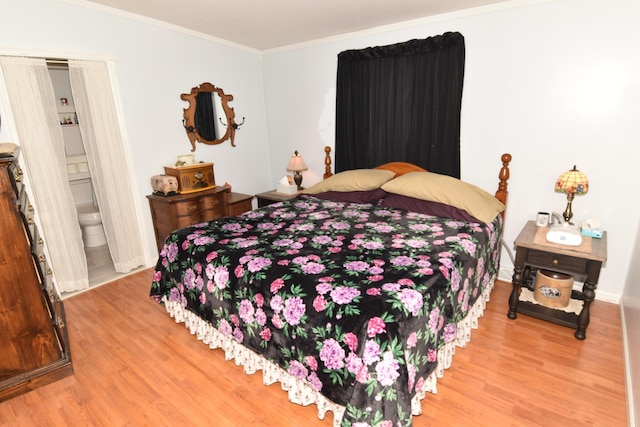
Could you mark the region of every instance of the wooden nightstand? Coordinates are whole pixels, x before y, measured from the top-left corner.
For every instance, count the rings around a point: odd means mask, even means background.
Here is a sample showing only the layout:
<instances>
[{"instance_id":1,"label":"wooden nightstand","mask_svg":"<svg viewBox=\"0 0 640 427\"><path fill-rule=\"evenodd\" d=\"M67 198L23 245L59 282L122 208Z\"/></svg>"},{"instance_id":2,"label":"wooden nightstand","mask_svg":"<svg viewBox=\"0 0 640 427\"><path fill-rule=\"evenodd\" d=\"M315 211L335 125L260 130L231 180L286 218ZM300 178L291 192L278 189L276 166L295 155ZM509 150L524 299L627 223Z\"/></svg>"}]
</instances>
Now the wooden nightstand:
<instances>
[{"instance_id":1,"label":"wooden nightstand","mask_svg":"<svg viewBox=\"0 0 640 427\"><path fill-rule=\"evenodd\" d=\"M299 195L299 193L289 194L279 193L274 190L258 194L255 195L258 205L258 209L269 205L275 203L288 200L294 198Z\"/></svg>"},{"instance_id":2,"label":"wooden nightstand","mask_svg":"<svg viewBox=\"0 0 640 427\"><path fill-rule=\"evenodd\" d=\"M581 340L586 339L586 332L590 319L590 306L595 297L595 291L601 269L602 263L606 261L607 253L606 232L601 239L591 238L591 252L583 252L572 250L570 246L564 246L540 244L534 241L537 230L535 221L529 221L515 240L516 252L512 282L513 288L510 296L508 317L515 320L518 312L566 326L576 328L575 337ZM545 269L569 274L578 280L584 280L582 291L573 291L572 298L583 300L583 306L579 315L533 303L519 300L521 289L533 270Z\"/></svg>"},{"instance_id":3,"label":"wooden nightstand","mask_svg":"<svg viewBox=\"0 0 640 427\"><path fill-rule=\"evenodd\" d=\"M252 200L254 196L245 194L231 192L227 195L228 215L231 216L236 216L248 211L252 210Z\"/></svg>"}]
</instances>

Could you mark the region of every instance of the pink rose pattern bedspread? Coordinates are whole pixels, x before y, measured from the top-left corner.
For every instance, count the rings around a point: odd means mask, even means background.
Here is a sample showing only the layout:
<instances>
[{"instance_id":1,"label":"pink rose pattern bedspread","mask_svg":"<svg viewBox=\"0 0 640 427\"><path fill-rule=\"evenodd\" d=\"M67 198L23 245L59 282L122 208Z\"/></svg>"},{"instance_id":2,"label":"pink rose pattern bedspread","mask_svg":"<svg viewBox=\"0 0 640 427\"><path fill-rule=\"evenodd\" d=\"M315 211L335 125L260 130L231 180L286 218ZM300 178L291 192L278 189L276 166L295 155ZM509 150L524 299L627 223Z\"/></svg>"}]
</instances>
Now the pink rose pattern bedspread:
<instances>
[{"instance_id":1,"label":"pink rose pattern bedspread","mask_svg":"<svg viewBox=\"0 0 640 427\"><path fill-rule=\"evenodd\" d=\"M463 222L369 204L356 204L328 201L303 194L295 199L232 217L177 230L168 237L161 252L153 278L151 296L160 302L163 297L177 302L207 320L223 334L262 355L298 379L305 381L332 401L346 407L342 426L407 426L412 424L411 399L435 367L438 346L456 338L456 326L495 275L499 259L499 217L491 224Z\"/></svg>"}]
</instances>

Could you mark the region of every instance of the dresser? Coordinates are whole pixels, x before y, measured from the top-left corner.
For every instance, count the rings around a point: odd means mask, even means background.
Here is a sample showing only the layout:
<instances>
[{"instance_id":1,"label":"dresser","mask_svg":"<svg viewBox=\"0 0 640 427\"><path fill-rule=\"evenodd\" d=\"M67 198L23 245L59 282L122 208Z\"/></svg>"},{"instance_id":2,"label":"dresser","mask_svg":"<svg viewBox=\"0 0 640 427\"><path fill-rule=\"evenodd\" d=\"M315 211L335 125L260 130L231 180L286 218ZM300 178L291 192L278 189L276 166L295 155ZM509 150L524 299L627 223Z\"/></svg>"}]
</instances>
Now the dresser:
<instances>
[{"instance_id":1,"label":"dresser","mask_svg":"<svg viewBox=\"0 0 640 427\"><path fill-rule=\"evenodd\" d=\"M73 373L63 304L52 282L52 275L43 251L44 243L34 222L34 212L22 182L21 172L17 162L17 150L11 154L0 154L0 237L0 324L0 402L24 393L67 376Z\"/></svg>"},{"instance_id":2,"label":"dresser","mask_svg":"<svg viewBox=\"0 0 640 427\"><path fill-rule=\"evenodd\" d=\"M165 196L153 194L147 196L150 206L158 251L162 249L166 237L173 231L177 229L231 215L237 215L251 209L251 202L252 196L229 192L231 188L225 185L206 190L185 194L179 194L171 196Z\"/></svg>"}]
</instances>

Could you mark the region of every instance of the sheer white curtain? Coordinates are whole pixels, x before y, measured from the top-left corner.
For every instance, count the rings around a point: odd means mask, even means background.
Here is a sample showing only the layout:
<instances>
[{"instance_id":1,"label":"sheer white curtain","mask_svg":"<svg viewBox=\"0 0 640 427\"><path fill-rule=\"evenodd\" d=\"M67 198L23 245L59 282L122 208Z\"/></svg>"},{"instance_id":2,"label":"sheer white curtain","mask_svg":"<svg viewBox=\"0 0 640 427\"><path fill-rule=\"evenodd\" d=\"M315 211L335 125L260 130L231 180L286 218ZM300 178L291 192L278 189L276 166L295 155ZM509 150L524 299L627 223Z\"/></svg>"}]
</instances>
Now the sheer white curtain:
<instances>
[{"instance_id":1,"label":"sheer white curtain","mask_svg":"<svg viewBox=\"0 0 640 427\"><path fill-rule=\"evenodd\" d=\"M129 171L127 158L123 148L121 132L107 63L102 61L68 60L69 74L74 102L89 166L109 248L116 271L124 273L144 264L144 251L139 236L140 230L132 194L129 190L132 180Z\"/></svg>"},{"instance_id":2,"label":"sheer white curtain","mask_svg":"<svg viewBox=\"0 0 640 427\"><path fill-rule=\"evenodd\" d=\"M31 200L41 224L45 242L59 292L69 292L88 288L88 273L82 238L75 207L68 181L63 137L56 108L55 95L45 59L0 56L0 62L18 137L18 143L21 147L23 164L26 168L31 190Z\"/></svg>"}]
</instances>

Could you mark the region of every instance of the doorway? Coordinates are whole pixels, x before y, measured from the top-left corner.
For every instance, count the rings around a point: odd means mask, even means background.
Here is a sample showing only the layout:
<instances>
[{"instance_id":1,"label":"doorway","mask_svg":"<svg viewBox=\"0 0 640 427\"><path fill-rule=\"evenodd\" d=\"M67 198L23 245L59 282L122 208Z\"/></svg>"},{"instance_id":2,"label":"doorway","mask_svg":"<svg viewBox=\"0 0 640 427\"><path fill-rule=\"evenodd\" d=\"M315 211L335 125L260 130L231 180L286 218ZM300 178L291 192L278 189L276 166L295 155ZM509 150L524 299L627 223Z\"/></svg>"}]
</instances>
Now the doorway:
<instances>
[{"instance_id":1,"label":"doorway","mask_svg":"<svg viewBox=\"0 0 640 427\"><path fill-rule=\"evenodd\" d=\"M11 138L21 146L21 161L36 208L35 216L44 234L46 250L60 293L86 290L88 286L87 268L77 211L69 188L64 144L56 98L67 98L67 103L72 96L56 96L45 58L20 56L0 56L0 74L7 90L1 101L7 108ZM100 206L108 247L115 271L125 274L145 265L146 255L142 242L143 238L139 225L139 208L135 201L132 179L133 167L129 162L124 142L121 113L116 101L113 62L101 60L68 59L69 74L80 131L96 199ZM65 116L64 121L75 125L75 117ZM48 213L39 216L38 211Z\"/></svg>"},{"instance_id":2,"label":"doorway","mask_svg":"<svg viewBox=\"0 0 640 427\"><path fill-rule=\"evenodd\" d=\"M95 194L91 175L87 163L87 157L80 130L69 78L69 70L67 61L59 60L48 60L47 63L53 86L58 114L63 136L69 186L74 200L74 204L80 215L83 210L89 211L94 215L89 219L97 224L90 226L85 226L80 222L84 246L84 252L87 264L89 289L118 278L121 274L116 272L102 225L101 215L105 214L100 211ZM64 292L63 298L74 293Z\"/></svg>"}]
</instances>

